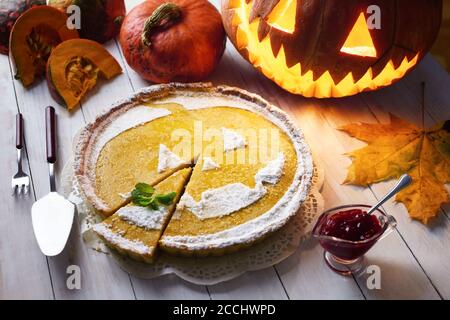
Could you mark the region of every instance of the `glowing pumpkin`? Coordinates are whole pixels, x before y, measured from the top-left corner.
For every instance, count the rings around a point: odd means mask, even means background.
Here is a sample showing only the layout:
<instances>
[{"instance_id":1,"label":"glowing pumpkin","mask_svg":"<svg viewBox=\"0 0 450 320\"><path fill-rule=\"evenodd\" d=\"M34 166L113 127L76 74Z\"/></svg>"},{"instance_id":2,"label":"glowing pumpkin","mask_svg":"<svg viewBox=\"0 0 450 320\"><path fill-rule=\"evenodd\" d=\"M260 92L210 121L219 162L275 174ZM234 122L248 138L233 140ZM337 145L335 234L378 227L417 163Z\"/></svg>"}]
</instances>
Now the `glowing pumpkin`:
<instances>
[{"instance_id":1,"label":"glowing pumpkin","mask_svg":"<svg viewBox=\"0 0 450 320\"><path fill-rule=\"evenodd\" d=\"M222 12L225 28L231 40L240 53L267 77L289 92L306 96L320 98L349 96L363 91L374 90L389 85L405 76L421 59L431 47L438 33L442 17L442 0L316 0L223 0L222 5Z\"/></svg>"}]
</instances>

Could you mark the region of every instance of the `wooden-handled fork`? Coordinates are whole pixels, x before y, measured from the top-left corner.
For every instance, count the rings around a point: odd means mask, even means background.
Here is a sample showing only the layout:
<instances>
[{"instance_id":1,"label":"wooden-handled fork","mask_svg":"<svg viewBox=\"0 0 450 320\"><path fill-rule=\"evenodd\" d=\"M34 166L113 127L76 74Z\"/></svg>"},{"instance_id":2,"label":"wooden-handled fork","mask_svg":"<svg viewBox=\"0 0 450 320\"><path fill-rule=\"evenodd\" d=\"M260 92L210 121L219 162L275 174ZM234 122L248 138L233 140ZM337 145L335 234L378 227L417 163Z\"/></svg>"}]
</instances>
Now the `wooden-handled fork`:
<instances>
[{"instance_id":1,"label":"wooden-handled fork","mask_svg":"<svg viewBox=\"0 0 450 320\"><path fill-rule=\"evenodd\" d=\"M11 186L12 184L12 194L17 195L28 194L30 185L30 179L28 175L23 171L22 164L22 153L23 147L24 133L23 135L24 122L22 114L18 113L16 117L16 139L17 161L18 169L17 173L13 176Z\"/></svg>"}]
</instances>

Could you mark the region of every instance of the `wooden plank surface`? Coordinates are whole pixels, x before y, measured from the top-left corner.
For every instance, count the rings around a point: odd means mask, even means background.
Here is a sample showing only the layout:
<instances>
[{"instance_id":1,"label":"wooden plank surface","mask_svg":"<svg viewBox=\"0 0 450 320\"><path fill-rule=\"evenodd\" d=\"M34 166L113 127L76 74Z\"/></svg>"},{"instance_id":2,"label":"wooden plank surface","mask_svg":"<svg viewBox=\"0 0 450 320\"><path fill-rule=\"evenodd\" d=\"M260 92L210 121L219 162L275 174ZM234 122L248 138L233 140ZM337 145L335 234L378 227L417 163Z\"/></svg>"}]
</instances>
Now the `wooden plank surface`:
<instances>
[{"instance_id":1,"label":"wooden plank surface","mask_svg":"<svg viewBox=\"0 0 450 320\"><path fill-rule=\"evenodd\" d=\"M359 106L357 97L333 101L317 101L305 108L295 108L295 101L280 100L279 104L289 104L289 110L300 124L314 152L323 162L326 174L326 183L323 190L323 195L326 200L326 207L330 208L339 205L351 203L365 203L370 204L376 201L370 189L363 189L340 185L345 178L346 168L350 164L349 159L344 156L345 152L359 147L360 143L353 139L342 142L346 137L335 129L341 124L334 123L329 119L338 119L338 115L342 115L347 122L355 122L348 120L353 110L357 110L358 120L369 122L372 116L368 109L364 110L364 106ZM389 298L394 292L398 293L397 298L439 298L434 289L411 254L407 249L401 238L394 234L383 241L383 248L376 247L367 255L368 260L379 266L382 271L391 269L390 263L400 260L405 272L387 272L383 273L384 280L382 290L376 291L368 291L365 282L367 278L365 274L357 281L366 298ZM277 100L285 96L278 93ZM391 248L386 253L385 246ZM292 99L288 95L286 99ZM415 277L409 277L412 273Z\"/></svg>"},{"instance_id":2,"label":"wooden plank surface","mask_svg":"<svg viewBox=\"0 0 450 320\"><path fill-rule=\"evenodd\" d=\"M46 258L40 252L34 237L31 225L31 206L35 199L33 185L30 191L30 197L16 198L11 196L11 185L10 177L17 172L17 166L15 146L15 116L18 111L8 58L0 54L0 91L2 96L0 100L0 127L3 134L0 135L0 142L2 146L0 171L3 181L0 185L0 288L0 299L10 298L37 299L53 299L52 287ZM29 172L28 163L25 152L24 169ZM25 122L28 127L29 118ZM27 143L27 147L31 148L31 144Z\"/></svg>"},{"instance_id":3,"label":"wooden plank surface","mask_svg":"<svg viewBox=\"0 0 450 320\"><path fill-rule=\"evenodd\" d=\"M232 53L232 60L241 74L247 88L251 91L259 93L275 104L283 108L295 118L302 129L316 156L320 158L325 167L326 181L323 193L327 207L351 203L372 203L376 200L370 189L363 190L353 187L340 185L345 178L346 170L350 162L343 154L363 144L347 137L335 129L340 125L350 122L364 121L371 122L376 121L372 112L362 100L363 95L344 99L331 99L325 100L307 99L291 95L274 86L269 80L263 78L237 56L233 49L229 49ZM367 255L371 261L402 261L405 271L389 272L385 273L386 284L382 290L367 292L364 279L357 279L359 286L364 292L366 298L386 298L395 296L399 298L440 298L433 284L422 270L422 266L417 262L415 257L409 250L399 235L384 240L387 246L395 247L399 250L388 251L390 260L386 260L385 250L376 251L377 247ZM316 285L305 293L301 290L297 290L296 282L289 277L282 279L287 287L289 294L289 287L292 283L292 291L290 296L301 298L307 298L315 294ZM339 289L335 291L336 286L329 286L332 290L326 292L322 290L315 296L319 298L355 298L355 290L351 291L349 296L344 295ZM316 282L330 283L330 279L317 277ZM374 94L382 100L386 94L384 90ZM383 104L389 106L390 101L394 98L387 95ZM348 121L334 124L340 117ZM310 267L314 269L320 261L321 257ZM385 263L386 267L380 264L381 269L388 269L389 263ZM300 273L305 271L300 263L298 267ZM404 213L403 217L407 219L406 223L410 224L409 219ZM449 273L442 273L445 278ZM295 272L294 277L300 276ZM381 258L377 260L377 253ZM396 105L395 111L400 108ZM417 276L410 277L411 273Z\"/></svg>"},{"instance_id":4,"label":"wooden plank surface","mask_svg":"<svg viewBox=\"0 0 450 320\"><path fill-rule=\"evenodd\" d=\"M57 257L48 259L55 298L60 299L77 298L81 299L94 298L110 299L119 298L134 298L133 292L128 275L121 271L119 267L106 257L91 250L87 250L75 228L73 232L67 247L63 254ZM44 111L46 106L56 104L49 94L47 86L44 81L29 89L25 89L19 82L15 81L18 107L23 114L27 124L25 138L29 149L29 157L30 167L33 174L33 182L37 199L40 198L49 192L48 169L45 156L45 130ZM56 173L58 178L64 164L68 161L72 154L72 143L74 135L86 124L82 112L76 112L70 113L62 107L57 107L58 143L58 160L56 166ZM66 284L67 275L66 270L69 265L76 265L80 267L82 274L82 285L85 290L68 290ZM99 92L95 97L104 99L108 96ZM30 227L29 232L33 233Z\"/></svg>"},{"instance_id":5,"label":"wooden plank surface","mask_svg":"<svg viewBox=\"0 0 450 320\"><path fill-rule=\"evenodd\" d=\"M367 254L367 263L379 266L382 273L382 290L369 290L366 285L367 273L356 277L341 277L331 272L324 263L320 246L314 240L306 241L292 257L272 268L246 274L232 281L208 287L193 285L172 275L150 280L143 280L126 274L108 257L88 249L83 243L76 222L67 247L62 255L48 260L40 254L31 229L30 208L34 200L48 193L48 177L45 159L44 107L53 103L44 81L26 91L18 81L13 81L7 56L0 56L0 123L3 134L0 138L5 151L0 155L3 165L0 169L7 182L0 185L0 298L83 299L288 299L375 299L388 298L431 299L450 298L450 232L449 207L442 207L442 215L429 228L410 220L403 205L390 202L384 206L385 211L395 216L399 224L398 229ZM427 125L450 118L450 76L429 55L408 78L391 87L380 91L343 99L315 100L291 95L279 88L256 72L228 42L227 50L218 68L208 80L216 84L235 85L259 94L288 112L302 129L316 157L323 165L326 175L323 191L327 208L346 203L373 203L391 187L393 182L380 183L365 189L342 185L350 160L342 154L365 144L336 130L341 125L354 122L386 122L390 112L416 123L420 123L420 82L427 82ZM116 101L149 84L140 78L124 61L117 41L111 41L105 45L122 65L124 74L109 82L103 82L84 100L80 110L70 113L58 106L59 159L58 174L71 155L72 139L79 129ZM32 173L33 193L28 199L20 200L10 196L9 178L16 169L13 134L14 115L19 110L24 114L26 125L26 143L28 154L25 163ZM79 265L82 273L82 290L68 290L66 284L68 265ZM128 10L141 0L126 0ZM214 5L219 6L219 0L214 0Z\"/></svg>"}]
</instances>

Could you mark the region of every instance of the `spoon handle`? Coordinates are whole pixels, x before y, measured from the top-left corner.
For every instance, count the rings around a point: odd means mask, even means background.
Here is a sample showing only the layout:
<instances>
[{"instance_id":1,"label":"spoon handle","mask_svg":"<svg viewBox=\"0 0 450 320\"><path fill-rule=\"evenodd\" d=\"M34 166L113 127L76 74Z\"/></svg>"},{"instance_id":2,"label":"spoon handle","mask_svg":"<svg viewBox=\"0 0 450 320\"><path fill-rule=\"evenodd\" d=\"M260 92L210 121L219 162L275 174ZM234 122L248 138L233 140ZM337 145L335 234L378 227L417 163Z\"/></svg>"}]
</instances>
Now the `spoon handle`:
<instances>
[{"instance_id":1,"label":"spoon handle","mask_svg":"<svg viewBox=\"0 0 450 320\"><path fill-rule=\"evenodd\" d=\"M390 192L384 196L381 200L368 211L368 214L372 214L375 210L396 194L402 190L406 187L412 182L412 178L407 174L403 174L400 179Z\"/></svg>"}]
</instances>

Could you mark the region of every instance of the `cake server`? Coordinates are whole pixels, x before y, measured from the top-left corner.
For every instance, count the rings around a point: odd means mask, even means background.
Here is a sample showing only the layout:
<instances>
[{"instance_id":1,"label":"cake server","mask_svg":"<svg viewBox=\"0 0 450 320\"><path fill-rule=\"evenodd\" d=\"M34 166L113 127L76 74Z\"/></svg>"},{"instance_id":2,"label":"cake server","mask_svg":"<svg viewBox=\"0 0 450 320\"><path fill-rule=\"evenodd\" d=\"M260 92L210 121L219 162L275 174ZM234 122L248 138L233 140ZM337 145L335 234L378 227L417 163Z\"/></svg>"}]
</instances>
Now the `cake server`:
<instances>
[{"instance_id":1,"label":"cake server","mask_svg":"<svg viewBox=\"0 0 450 320\"><path fill-rule=\"evenodd\" d=\"M47 150L46 154L49 167L50 187L50 193L33 204L32 209L32 223L36 239L40 248L44 255L49 256L56 256L62 252L67 242L72 227L75 207L72 203L56 192L54 166L57 160L56 149L56 116L54 107L46 107L46 142Z\"/></svg>"}]
</instances>

